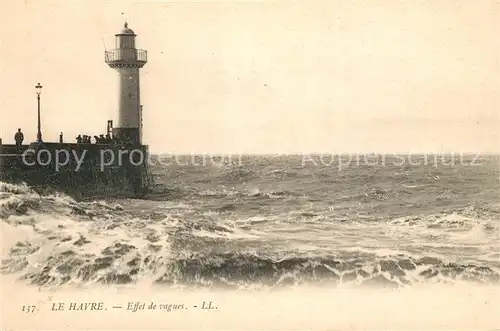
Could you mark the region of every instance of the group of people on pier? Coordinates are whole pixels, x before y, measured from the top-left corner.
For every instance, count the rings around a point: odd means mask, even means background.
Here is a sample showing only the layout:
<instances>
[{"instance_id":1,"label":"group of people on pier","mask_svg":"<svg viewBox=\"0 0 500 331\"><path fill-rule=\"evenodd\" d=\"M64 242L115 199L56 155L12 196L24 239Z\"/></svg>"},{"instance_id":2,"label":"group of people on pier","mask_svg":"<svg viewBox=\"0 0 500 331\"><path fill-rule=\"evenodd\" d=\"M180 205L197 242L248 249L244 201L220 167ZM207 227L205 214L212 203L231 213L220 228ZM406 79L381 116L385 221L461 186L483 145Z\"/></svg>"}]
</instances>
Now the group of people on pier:
<instances>
[{"instance_id":1,"label":"group of people on pier","mask_svg":"<svg viewBox=\"0 0 500 331\"><path fill-rule=\"evenodd\" d=\"M130 138L126 139L120 139L120 137L112 137L109 133L105 135L103 134L91 136L89 135L83 135L79 134L76 138L77 144L90 144L94 143L98 144L123 143L131 143ZM24 135L19 127L17 132L15 133L14 137L15 143L16 141L16 146L20 147L24 140ZM63 134L61 131L59 138L59 142L63 144ZM0 142L1 145L1 139Z\"/></svg>"},{"instance_id":2,"label":"group of people on pier","mask_svg":"<svg viewBox=\"0 0 500 331\"><path fill-rule=\"evenodd\" d=\"M103 134L98 135L100 136L94 135L94 142L97 144L104 144L111 143L113 140L109 133L105 135ZM92 143L92 137L88 135L78 135L76 138L77 143L90 144Z\"/></svg>"}]
</instances>

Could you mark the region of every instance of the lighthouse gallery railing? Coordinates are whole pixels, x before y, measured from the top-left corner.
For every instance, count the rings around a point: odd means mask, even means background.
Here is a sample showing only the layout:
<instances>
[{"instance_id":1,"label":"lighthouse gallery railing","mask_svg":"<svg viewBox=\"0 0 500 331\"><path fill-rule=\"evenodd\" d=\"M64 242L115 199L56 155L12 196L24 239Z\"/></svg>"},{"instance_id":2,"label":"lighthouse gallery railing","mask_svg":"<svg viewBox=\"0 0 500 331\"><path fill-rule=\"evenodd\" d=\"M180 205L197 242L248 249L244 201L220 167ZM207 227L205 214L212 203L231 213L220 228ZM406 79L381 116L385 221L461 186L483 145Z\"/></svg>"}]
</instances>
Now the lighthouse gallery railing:
<instances>
[{"instance_id":1,"label":"lighthouse gallery railing","mask_svg":"<svg viewBox=\"0 0 500 331\"><path fill-rule=\"evenodd\" d=\"M131 63L135 62L146 63L147 61L147 51L139 49L113 49L105 52L105 61L108 63Z\"/></svg>"}]
</instances>

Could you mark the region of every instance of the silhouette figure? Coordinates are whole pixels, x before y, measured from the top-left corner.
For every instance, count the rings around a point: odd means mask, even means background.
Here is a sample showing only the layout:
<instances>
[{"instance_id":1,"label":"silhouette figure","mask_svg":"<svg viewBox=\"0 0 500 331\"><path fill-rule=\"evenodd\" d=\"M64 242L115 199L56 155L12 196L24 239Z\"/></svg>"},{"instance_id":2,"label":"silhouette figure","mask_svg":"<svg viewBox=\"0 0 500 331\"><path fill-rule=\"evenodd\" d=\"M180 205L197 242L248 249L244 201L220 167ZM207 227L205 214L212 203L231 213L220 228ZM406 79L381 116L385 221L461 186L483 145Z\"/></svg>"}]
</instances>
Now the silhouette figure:
<instances>
[{"instance_id":1,"label":"silhouette figure","mask_svg":"<svg viewBox=\"0 0 500 331\"><path fill-rule=\"evenodd\" d=\"M22 133L20 128L18 128L18 130L15 134L14 138L16 143L16 146L19 147L21 146L24 139L24 137L23 133Z\"/></svg>"}]
</instances>

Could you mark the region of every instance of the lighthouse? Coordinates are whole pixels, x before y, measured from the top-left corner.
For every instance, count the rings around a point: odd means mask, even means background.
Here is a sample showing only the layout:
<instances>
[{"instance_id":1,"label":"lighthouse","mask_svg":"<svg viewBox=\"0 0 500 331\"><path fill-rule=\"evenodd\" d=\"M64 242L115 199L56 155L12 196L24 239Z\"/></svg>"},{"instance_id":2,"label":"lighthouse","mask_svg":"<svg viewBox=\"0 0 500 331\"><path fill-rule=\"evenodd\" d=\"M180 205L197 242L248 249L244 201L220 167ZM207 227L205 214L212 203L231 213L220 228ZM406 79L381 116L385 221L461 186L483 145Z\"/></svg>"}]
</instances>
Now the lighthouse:
<instances>
[{"instance_id":1,"label":"lighthouse","mask_svg":"<svg viewBox=\"0 0 500 331\"><path fill-rule=\"evenodd\" d=\"M119 105L117 121L113 128L113 135L116 139L124 141L129 141L135 144L142 144L141 140L142 134L142 112L140 98L140 87L139 70L147 63L147 51L136 48L135 41L136 35L133 30L129 28L126 21L123 28L119 33L115 35L115 49L105 51L105 61L109 66L117 71L119 82Z\"/></svg>"}]
</instances>

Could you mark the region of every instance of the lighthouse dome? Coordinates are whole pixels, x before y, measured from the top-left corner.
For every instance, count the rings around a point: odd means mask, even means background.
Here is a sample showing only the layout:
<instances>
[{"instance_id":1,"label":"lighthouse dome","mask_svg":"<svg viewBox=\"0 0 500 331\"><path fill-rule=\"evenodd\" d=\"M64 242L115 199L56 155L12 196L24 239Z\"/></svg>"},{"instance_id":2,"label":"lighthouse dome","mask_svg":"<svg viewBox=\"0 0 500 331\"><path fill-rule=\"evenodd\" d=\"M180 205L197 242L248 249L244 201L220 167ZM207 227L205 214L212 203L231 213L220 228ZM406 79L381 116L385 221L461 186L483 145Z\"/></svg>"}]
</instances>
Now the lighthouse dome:
<instances>
[{"instance_id":1,"label":"lighthouse dome","mask_svg":"<svg viewBox=\"0 0 500 331\"><path fill-rule=\"evenodd\" d=\"M128 23L126 22L125 21L123 29L121 30L119 34L122 35L135 35L134 31L132 29L128 28Z\"/></svg>"}]
</instances>

